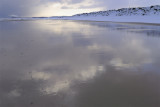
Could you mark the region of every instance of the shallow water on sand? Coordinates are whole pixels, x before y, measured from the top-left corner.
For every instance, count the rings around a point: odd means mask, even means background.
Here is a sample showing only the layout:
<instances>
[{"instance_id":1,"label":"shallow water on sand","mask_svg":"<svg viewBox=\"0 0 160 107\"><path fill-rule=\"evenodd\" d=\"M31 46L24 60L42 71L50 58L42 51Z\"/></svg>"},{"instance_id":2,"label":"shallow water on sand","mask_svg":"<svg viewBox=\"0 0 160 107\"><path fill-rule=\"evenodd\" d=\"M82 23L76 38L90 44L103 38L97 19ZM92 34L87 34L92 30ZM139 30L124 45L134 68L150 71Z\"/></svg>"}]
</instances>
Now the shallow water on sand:
<instances>
[{"instance_id":1,"label":"shallow water on sand","mask_svg":"<svg viewBox=\"0 0 160 107\"><path fill-rule=\"evenodd\" d=\"M160 26L142 24L138 24L102 22L75 21L59 20L45 20L29 21L0 21L0 107L159 107L160 105Z\"/></svg>"}]
</instances>

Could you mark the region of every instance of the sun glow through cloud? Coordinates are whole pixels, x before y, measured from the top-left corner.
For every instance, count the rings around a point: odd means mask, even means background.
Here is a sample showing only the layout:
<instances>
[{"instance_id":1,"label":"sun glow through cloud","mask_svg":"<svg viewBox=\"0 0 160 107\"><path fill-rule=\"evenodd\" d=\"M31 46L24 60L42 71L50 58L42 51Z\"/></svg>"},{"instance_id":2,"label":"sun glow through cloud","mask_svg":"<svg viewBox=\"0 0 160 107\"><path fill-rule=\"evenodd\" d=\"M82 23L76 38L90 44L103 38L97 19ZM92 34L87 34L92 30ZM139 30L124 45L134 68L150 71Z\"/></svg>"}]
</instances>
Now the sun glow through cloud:
<instances>
[{"instance_id":1,"label":"sun glow through cloud","mask_svg":"<svg viewBox=\"0 0 160 107\"><path fill-rule=\"evenodd\" d=\"M84 13L88 12L99 11L105 9L102 7L92 7L90 6L95 5L96 2L92 2L91 0L86 0L86 1L74 4L68 4L67 2L61 3L53 3L51 2L44 5L39 6L39 9L38 9L36 14L34 15L39 16L69 16L80 13ZM86 7L84 8L81 7Z\"/></svg>"}]
</instances>

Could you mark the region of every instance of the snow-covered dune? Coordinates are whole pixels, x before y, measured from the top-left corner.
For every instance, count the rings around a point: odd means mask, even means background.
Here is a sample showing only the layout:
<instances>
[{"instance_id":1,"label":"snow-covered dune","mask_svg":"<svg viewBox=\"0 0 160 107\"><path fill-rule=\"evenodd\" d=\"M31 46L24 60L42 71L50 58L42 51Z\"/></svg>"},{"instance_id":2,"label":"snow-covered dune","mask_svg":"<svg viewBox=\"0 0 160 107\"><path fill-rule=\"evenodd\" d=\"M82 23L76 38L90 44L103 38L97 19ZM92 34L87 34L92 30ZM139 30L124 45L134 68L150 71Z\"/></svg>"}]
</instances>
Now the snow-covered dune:
<instances>
[{"instance_id":1,"label":"snow-covered dune","mask_svg":"<svg viewBox=\"0 0 160 107\"><path fill-rule=\"evenodd\" d=\"M52 17L52 19L57 19L74 20L83 20L100 21L106 21L123 22L134 22L151 23L159 23L160 25L160 5L154 5L156 6L144 7L128 8L124 8L116 10L101 11L97 12L86 13L73 15L74 16L62 17L64 16L60 17Z\"/></svg>"}]
</instances>

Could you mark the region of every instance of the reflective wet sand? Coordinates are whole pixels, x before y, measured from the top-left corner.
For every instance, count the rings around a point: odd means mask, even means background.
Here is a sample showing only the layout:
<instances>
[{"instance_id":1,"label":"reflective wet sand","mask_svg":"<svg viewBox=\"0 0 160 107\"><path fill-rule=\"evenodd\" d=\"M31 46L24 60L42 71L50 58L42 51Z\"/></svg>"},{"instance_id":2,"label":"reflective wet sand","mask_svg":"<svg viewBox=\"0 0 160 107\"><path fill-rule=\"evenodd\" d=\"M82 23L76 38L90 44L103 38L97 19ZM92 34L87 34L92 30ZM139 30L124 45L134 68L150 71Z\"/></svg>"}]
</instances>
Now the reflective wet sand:
<instances>
[{"instance_id":1,"label":"reflective wet sand","mask_svg":"<svg viewBox=\"0 0 160 107\"><path fill-rule=\"evenodd\" d=\"M1 21L0 24L0 107L159 107L160 105L160 30L160 26L141 24L118 23L106 22L69 21L65 20L38 20L36 21Z\"/></svg>"}]
</instances>

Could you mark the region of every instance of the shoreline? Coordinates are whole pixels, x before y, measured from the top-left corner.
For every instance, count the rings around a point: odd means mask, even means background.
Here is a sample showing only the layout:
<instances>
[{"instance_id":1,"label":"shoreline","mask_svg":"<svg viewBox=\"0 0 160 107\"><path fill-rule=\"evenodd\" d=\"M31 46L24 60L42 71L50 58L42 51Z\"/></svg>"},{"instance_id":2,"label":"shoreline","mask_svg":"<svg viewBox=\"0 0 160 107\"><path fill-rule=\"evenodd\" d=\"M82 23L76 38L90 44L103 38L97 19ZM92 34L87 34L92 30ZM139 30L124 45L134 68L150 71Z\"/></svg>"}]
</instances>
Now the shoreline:
<instances>
[{"instance_id":1,"label":"shoreline","mask_svg":"<svg viewBox=\"0 0 160 107\"><path fill-rule=\"evenodd\" d=\"M75 21L79 21L94 22L106 22L115 23L119 23L123 24L121 23L128 24L136 24L151 25L160 26L160 22L153 22L149 21L151 22L143 21L144 22L140 21L128 21L130 20L126 21L117 21L119 20L115 21L107 20L108 19L105 20L101 19L99 20L93 19L89 19L85 18L87 19L82 18L84 19L74 18L69 17L67 18L43 18L45 19L39 18L34 18L36 19L32 18L13 18L15 19L10 18L6 18L0 19L0 22L7 21L29 21L44 20L60 20ZM151 20L150 18L149 20Z\"/></svg>"},{"instance_id":2,"label":"shoreline","mask_svg":"<svg viewBox=\"0 0 160 107\"><path fill-rule=\"evenodd\" d=\"M103 22L114 23L118 23L123 24L121 23L126 24L137 24L150 25L160 26L160 23L151 23L147 22L149 23L145 22L125 22L111 21L102 21L94 20L96 21L92 20L79 20L65 19L47 19L50 20L62 20L66 21L64 20L71 21L77 21L90 22Z\"/></svg>"},{"instance_id":3,"label":"shoreline","mask_svg":"<svg viewBox=\"0 0 160 107\"><path fill-rule=\"evenodd\" d=\"M136 23L145 24L149 24L160 25L160 16L158 15L154 16L116 16L118 17L111 16L113 17L109 16L110 17L102 16L95 16L89 17L91 16L84 17L78 16L80 17L72 17L72 16L70 17L56 18L52 18L50 19L65 20L75 20L84 21L88 21L103 22L108 22L123 23Z\"/></svg>"}]
</instances>

